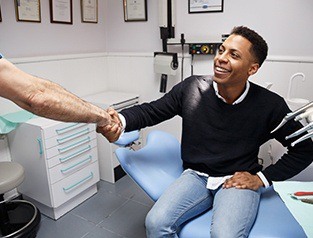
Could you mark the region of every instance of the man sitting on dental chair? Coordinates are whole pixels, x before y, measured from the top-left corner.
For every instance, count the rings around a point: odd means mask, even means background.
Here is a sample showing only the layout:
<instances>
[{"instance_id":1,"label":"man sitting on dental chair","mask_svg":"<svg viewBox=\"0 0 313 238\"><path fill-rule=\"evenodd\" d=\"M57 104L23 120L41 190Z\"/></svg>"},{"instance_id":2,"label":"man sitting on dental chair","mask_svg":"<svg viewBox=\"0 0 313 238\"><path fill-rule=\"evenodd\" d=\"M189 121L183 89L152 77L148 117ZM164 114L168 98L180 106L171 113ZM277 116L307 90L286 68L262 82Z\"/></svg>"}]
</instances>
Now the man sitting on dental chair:
<instances>
[{"instance_id":1,"label":"man sitting on dental chair","mask_svg":"<svg viewBox=\"0 0 313 238\"><path fill-rule=\"evenodd\" d=\"M248 236L257 214L262 189L271 185L273 181L281 181L293 177L313 162L313 144L311 140L305 140L292 147L291 143L299 137L286 140L285 137L302 128L301 123L291 120L275 132L270 133L275 129L290 110L282 97L247 80L257 72L266 58L268 49L267 44L262 37L252 30L246 27L235 27L230 35L219 48L214 60L214 76L191 76L175 86L171 91L158 100L140 105L121 111L121 124L126 125L125 131L129 131L155 125L178 115L182 117L182 138L181 145L183 165L185 169L183 173L161 196L147 215L146 222L147 237L177 237L177 232L180 226L185 222L209 209L213 209L213 215L211 227L211 237L231 238ZM264 169L258 163L258 152L261 145L273 137L288 148L288 152L282 156L278 162ZM103 134L112 142L117 140L123 128L119 125L106 127ZM111 117L117 119L118 115L114 110L110 110Z\"/></svg>"}]
</instances>

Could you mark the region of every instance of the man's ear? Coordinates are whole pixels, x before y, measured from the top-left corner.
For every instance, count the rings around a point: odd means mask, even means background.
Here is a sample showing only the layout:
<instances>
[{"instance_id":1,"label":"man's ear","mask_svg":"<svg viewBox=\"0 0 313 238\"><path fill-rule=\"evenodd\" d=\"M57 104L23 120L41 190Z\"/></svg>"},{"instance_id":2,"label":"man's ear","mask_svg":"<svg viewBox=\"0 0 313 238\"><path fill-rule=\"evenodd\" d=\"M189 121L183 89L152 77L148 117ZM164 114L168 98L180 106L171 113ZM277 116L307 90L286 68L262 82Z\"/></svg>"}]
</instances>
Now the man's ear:
<instances>
[{"instance_id":1,"label":"man's ear","mask_svg":"<svg viewBox=\"0 0 313 238\"><path fill-rule=\"evenodd\" d=\"M248 72L249 76L251 76L255 74L258 70L260 67L258 63L253 63L250 67Z\"/></svg>"}]
</instances>

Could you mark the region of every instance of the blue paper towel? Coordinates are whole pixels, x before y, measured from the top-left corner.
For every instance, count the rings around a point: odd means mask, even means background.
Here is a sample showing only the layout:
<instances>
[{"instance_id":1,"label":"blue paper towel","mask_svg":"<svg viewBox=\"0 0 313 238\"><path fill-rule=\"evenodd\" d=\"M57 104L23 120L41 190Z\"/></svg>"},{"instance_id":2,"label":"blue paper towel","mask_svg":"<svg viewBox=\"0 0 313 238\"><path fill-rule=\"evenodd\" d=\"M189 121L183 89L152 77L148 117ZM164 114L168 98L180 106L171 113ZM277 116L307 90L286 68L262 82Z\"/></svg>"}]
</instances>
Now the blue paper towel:
<instances>
[{"instance_id":1,"label":"blue paper towel","mask_svg":"<svg viewBox=\"0 0 313 238\"><path fill-rule=\"evenodd\" d=\"M34 117L34 114L24 110L22 110L20 111L3 115L0 116L0 134L7 134L16 128L19 124L20 123L26 122L28 120Z\"/></svg>"}]
</instances>

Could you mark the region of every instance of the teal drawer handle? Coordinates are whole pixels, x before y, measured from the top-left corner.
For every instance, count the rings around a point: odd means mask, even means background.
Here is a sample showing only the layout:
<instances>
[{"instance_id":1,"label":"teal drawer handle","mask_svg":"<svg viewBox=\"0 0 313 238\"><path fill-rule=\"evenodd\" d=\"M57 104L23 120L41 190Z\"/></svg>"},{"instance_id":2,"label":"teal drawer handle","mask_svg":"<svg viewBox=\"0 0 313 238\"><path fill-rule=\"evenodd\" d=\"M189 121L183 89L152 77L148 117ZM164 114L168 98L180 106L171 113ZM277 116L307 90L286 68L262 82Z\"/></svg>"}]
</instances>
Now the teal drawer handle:
<instances>
[{"instance_id":1,"label":"teal drawer handle","mask_svg":"<svg viewBox=\"0 0 313 238\"><path fill-rule=\"evenodd\" d=\"M90 138L91 139L88 135L88 137L84 139L74 143L65 147L58 149L59 153L63 153L73 148L88 142L90 142Z\"/></svg>"},{"instance_id":2,"label":"teal drawer handle","mask_svg":"<svg viewBox=\"0 0 313 238\"><path fill-rule=\"evenodd\" d=\"M43 153L42 140L41 138L37 138L37 141L39 145L39 154L42 155Z\"/></svg>"},{"instance_id":3,"label":"teal drawer handle","mask_svg":"<svg viewBox=\"0 0 313 238\"><path fill-rule=\"evenodd\" d=\"M68 126L60 129L57 129L55 130L57 134L61 134L66 132L72 129L74 129L72 128L76 126L80 124L79 123L75 123L73 124Z\"/></svg>"},{"instance_id":4,"label":"teal drawer handle","mask_svg":"<svg viewBox=\"0 0 313 238\"><path fill-rule=\"evenodd\" d=\"M83 130L67 136L59 139L57 139L57 142L60 144L72 139L73 139L82 135L85 134L89 133L90 129L88 128L87 128Z\"/></svg>"},{"instance_id":5,"label":"teal drawer handle","mask_svg":"<svg viewBox=\"0 0 313 238\"><path fill-rule=\"evenodd\" d=\"M89 174L86 178L84 178L72 185L69 185L71 186L64 188L63 186L63 191L66 192L68 192L73 189L81 185L89 180L93 178L93 176L94 176L92 172L90 172L90 176Z\"/></svg>"},{"instance_id":6,"label":"teal drawer handle","mask_svg":"<svg viewBox=\"0 0 313 238\"><path fill-rule=\"evenodd\" d=\"M92 162L92 156L90 155L89 154L88 158L85 159L81 161L76 163L77 164L72 165L67 168L59 170L63 173L67 173L71 171L71 170L76 168L78 166L84 165L90 162L91 160Z\"/></svg>"},{"instance_id":7,"label":"teal drawer handle","mask_svg":"<svg viewBox=\"0 0 313 238\"><path fill-rule=\"evenodd\" d=\"M91 146L89 144L87 147L80 150L70 155L63 158L61 158L58 160L62 163L63 163L73 158L86 152L90 150L91 150Z\"/></svg>"}]
</instances>

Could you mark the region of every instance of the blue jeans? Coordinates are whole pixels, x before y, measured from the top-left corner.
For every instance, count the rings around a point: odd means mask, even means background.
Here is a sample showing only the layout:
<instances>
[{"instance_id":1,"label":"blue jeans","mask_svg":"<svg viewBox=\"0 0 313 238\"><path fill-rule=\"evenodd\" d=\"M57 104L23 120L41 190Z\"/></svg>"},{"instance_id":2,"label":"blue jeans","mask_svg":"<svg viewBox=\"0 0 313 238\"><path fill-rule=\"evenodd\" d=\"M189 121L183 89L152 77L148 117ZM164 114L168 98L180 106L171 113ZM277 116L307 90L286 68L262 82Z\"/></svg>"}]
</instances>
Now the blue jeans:
<instances>
[{"instance_id":1,"label":"blue jeans","mask_svg":"<svg viewBox=\"0 0 313 238\"><path fill-rule=\"evenodd\" d=\"M215 190L210 190L206 188L207 178L199 175L191 170L187 170L172 184L166 190L154 205L147 215L145 224L148 238L162 238L169 237L173 238L178 237L177 233L182 224L192 218L212 208L213 212L211 227L211 238L217 237L224 238L247 237L254 222L257 214L260 197L260 191L254 191L246 189L238 189L234 188L224 189L220 187Z\"/></svg>"}]
</instances>

